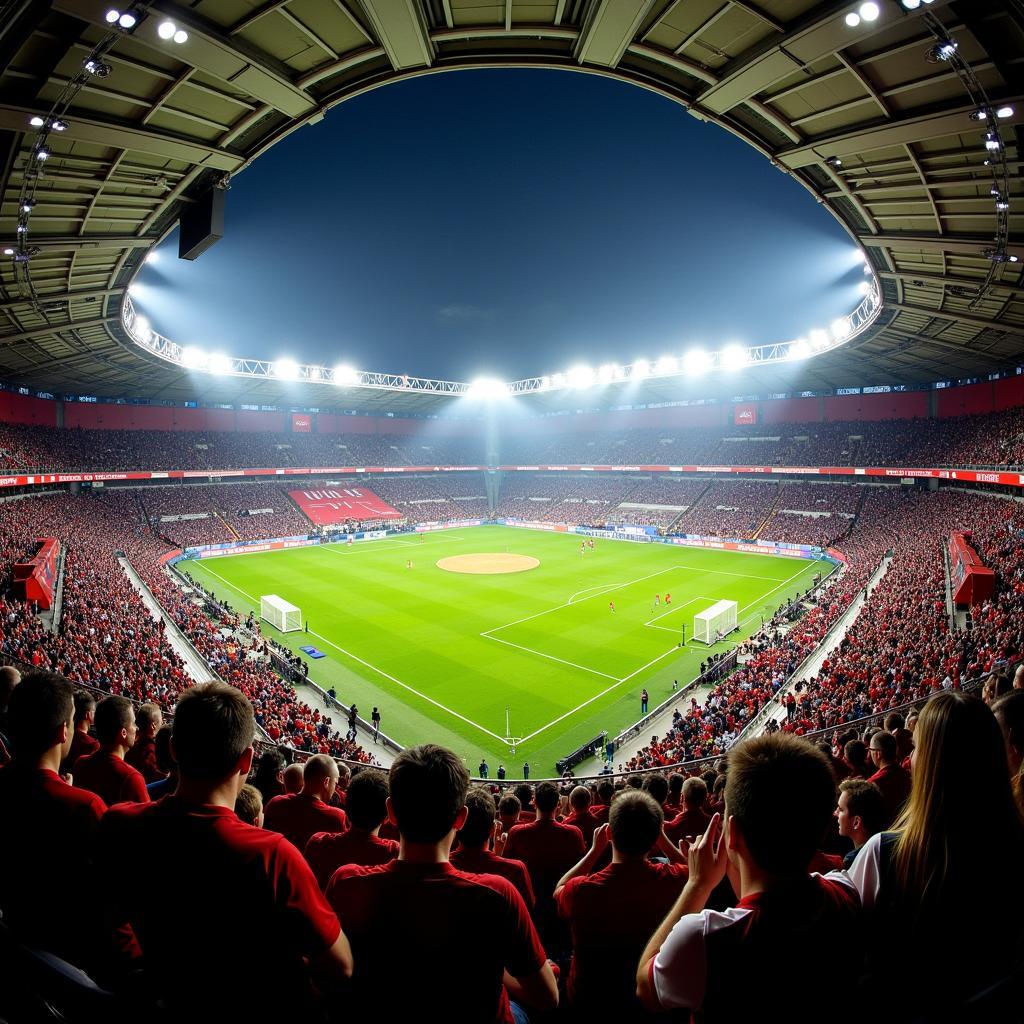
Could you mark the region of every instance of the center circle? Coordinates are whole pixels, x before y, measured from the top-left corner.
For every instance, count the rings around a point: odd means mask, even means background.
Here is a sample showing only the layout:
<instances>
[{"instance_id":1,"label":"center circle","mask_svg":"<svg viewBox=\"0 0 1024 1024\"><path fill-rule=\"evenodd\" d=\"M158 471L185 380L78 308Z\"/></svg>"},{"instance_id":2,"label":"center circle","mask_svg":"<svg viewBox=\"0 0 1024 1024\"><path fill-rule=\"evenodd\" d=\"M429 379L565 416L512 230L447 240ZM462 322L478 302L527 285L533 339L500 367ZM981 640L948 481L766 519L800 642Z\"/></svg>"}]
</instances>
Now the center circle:
<instances>
[{"instance_id":1,"label":"center circle","mask_svg":"<svg viewBox=\"0 0 1024 1024\"><path fill-rule=\"evenodd\" d=\"M536 568L540 564L539 559L529 556L505 553L481 553L451 556L437 560L437 567L446 571L467 574L504 574L522 572Z\"/></svg>"}]
</instances>

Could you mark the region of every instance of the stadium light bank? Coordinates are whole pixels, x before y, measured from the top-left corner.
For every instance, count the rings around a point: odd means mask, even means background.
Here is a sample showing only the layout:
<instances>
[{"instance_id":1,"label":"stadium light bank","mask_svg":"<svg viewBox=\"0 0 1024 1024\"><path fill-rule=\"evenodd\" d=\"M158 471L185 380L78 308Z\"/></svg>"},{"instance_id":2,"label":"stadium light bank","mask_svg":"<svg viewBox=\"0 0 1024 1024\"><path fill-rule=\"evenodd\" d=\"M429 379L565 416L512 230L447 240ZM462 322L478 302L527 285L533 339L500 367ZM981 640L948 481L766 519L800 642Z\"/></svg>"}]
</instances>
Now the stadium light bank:
<instances>
[{"instance_id":1,"label":"stadium light bank","mask_svg":"<svg viewBox=\"0 0 1024 1024\"><path fill-rule=\"evenodd\" d=\"M851 314L837 319L827 328L816 328L801 337L787 341L749 346L731 343L715 350L696 347L676 353L667 353L656 359L639 358L629 364L606 363L595 368L581 363L567 369L511 382L483 376L468 383L357 369L344 363L333 368L301 363L287 357L268 360L207 353L193 345L181 345L155 332L146 317L136 307L133 298L140 298L140 289L130 288L122 303L122 326L135 344L161 359L197 373L274 380L279 382L377 390L433 392L482 401L496 401L534 392L576 391L659 378L682 377L692 379L712 373L732 374L754 366L804 360L841 347L869 329L882 311L880 283L861 252L866 276L858 288L863 297Z\"/></svg>"}]
</instances>

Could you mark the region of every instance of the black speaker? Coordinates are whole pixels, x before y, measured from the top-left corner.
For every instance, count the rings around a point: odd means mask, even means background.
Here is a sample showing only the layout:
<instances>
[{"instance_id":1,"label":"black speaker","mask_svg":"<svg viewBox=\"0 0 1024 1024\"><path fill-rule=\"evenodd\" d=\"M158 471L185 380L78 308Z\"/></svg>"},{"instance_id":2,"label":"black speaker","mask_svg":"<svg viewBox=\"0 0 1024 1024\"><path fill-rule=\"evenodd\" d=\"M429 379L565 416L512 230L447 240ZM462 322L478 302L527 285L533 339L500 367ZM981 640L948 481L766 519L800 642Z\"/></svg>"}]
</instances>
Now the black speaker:
<instances>
[{"instance_id":1,"label":"black speaker","mask_svg":"<svg viewBox=\"0 0 1024 1024\"><path fill-rule=\"evenodd\" d=\"M186 204L180 218L179 243L179 259L195 260L224 235L225 190L218 188L212 188L195 202Z\"/></svg>"}]
</instances>

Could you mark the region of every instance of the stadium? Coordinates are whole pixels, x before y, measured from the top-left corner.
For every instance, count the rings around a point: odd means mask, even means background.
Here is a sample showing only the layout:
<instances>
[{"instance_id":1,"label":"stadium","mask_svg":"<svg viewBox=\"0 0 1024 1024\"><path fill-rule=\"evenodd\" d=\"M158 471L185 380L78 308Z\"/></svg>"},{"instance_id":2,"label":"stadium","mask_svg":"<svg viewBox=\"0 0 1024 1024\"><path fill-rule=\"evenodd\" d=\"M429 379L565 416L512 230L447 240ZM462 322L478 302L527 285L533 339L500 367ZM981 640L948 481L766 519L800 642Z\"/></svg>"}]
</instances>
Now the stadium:
<instances>
[{"instance_id":1,"label":"stadium","mask_svg":"<svg viewBox=\"0 0 1024 1024\"><path fill-rule=\"evenodd\" d=\"M199 3L0 0L0 810L0 1020L410 1019L441 996L450 1021L744 1021L773 1010L789 1021L876 1019L904 1024L1024 1019L1024 294L1020 144L1024 10L1019 0L502 0L205 0Z\"/></svg>"}]
</instances>

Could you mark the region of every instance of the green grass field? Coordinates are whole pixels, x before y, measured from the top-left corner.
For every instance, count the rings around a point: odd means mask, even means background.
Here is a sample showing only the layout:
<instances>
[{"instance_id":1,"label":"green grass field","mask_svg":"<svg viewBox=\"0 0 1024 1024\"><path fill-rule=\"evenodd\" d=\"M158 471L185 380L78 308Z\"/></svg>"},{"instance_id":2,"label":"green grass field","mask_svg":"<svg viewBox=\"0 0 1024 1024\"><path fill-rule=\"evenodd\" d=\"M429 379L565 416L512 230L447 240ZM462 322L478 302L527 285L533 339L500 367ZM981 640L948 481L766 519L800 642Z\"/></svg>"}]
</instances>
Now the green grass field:
<instances>
[{"instance_id":1,"label":"green grass field","mask_svg":"<svg viewBox=\"0 0 1024 1024\"><path fill-rule=\"evenodd\" d=\"M716 648L723 651L752 632L786 599L806 589L823 564L780 557L603 540L581 557L579 536L488 526L344 545L320 546L180 563L180 567L240 611L259 610L259 596L274 593L300 607L309 631L281 636L264 623L264 628L297 652L300 644L315 644L327 657L310 661L310 677L325 688L333 685L344 704L355 701L365 719L374 704L381 709L383 731L404 745L433 740L457 750L474 772L481 756L487 756L492 774L501 762L518 778L523 760L530 760L534 775L552 775L555 761L606 729L613 736L640 717L640 690L649 689L651 709L669 696L674 678L682 686L695 676L709 649L699 643L678 647L683 624L691 635L694 615L722 598L738 601L741 630ZM538 568L516 574L470 575L446 572L435 565L439 559L458 554L509 552L539 558ZM514 757L506 744L506 707L517 742Z\"/></svg>"}]
</instances>

